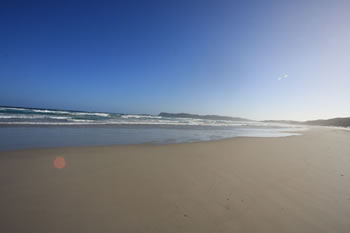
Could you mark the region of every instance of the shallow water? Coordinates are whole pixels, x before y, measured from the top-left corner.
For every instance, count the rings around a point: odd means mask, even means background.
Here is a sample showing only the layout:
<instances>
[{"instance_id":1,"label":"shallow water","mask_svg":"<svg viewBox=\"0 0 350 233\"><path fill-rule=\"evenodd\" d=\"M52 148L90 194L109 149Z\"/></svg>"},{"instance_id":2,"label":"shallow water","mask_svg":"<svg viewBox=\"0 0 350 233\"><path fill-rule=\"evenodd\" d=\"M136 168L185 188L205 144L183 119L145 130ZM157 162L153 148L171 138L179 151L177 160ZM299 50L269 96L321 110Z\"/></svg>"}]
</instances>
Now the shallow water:
<instances>
[{"instance_id":1,"label":"shallow water","mask_svg":"<svg viewBox=\"0 0 350 233\"><path fill-rule=\"evenodd\" d=\"M299 135L293 131L303 130L299 128L276 127L274 128L230 127L196 126L166 126L154 125L150 126L144 125L125 125L123 126L51 126L47 127L41 126L5 126L0 127L0 150L5 150L35 148L60 147L69 146L93 146L104 145L127 144L141 144L145 143L158 144L179 143L214 140L241 136L252 137L278 137L294 135Z\"/></svg>"}]
</instances>

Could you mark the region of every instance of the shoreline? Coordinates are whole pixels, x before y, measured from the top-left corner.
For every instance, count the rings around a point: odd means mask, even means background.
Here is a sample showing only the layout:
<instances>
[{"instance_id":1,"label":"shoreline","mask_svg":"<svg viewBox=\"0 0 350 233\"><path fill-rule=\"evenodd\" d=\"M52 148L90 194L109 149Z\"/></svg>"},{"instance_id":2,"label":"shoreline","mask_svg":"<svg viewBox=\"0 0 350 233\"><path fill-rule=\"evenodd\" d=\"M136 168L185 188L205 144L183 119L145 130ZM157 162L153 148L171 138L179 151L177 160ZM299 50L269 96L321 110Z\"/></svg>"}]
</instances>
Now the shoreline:
<instances>
[{"instance_id":1,"label":"shoreline","mask_svg":"<svg viewBox=\"0 0 350 233\"><path fill-rule=\"evenodd\" d=\"M146 146L161 146L182 145L208 143L225 141L229 142L236 139L269 139L286 138L290 137L303 136L302 132L308 131L307 130L293 131L279 131L282 133L289 133L293 135L279 136L271 136L267 137L261 136L235 136L233 137L216 139L199 141L193 141L174 143L154 143L146 142L148 143L126 144L121 144L99 145L95 145L73 146L69 146L47 147L39 147L18 149L0 150L0 157L1 153L14 152L24 152L28 150L47 150L70 149L75 149L80 150L78 149L99 148L103 148L118 149L118 147L123 147Z\"/></svg>"},{"instance_id":2,"label":"shoreline","mask_svg":"<svg viewBox=\"0 0 350 233\"><path fill-rule=\"evenodd\" d=\"M261 128L241 127L233 128L201 126L190 127L188 126L181 127L157 126L133 126L112 127L102 126L84 127L86 126L62 127L58 126L54 127L30 127L26 126L22 127L18 126L12 127L0 127L0 151L6 151L22 149L37 148L49 148L72 147L115 145L157 144L177 144L195 142L219 140L224 138L247 137L278 137L298 134L302 133L301 128Z\"/></svg>"},{"instance_id":3,"label":"shoreline","mask_svg":"<svg viewBox=\"0 0 350 233\"><path fill-rule=\"evenodd\" d=\"M349 131L317 127L302 131L303 135L273 138L241 137L204 142L154 145L150 144L30 149L10 151L0 151L0 204L1 232L143 232L151 233L162 232L228 232L253 233L306 232L311 233L334 232L349 233L350 225L348 219L350 215L350 160ZM66 166L62 169L55 168L54 164L58 157L64 158Z\"/></svg>"}]
</instances>

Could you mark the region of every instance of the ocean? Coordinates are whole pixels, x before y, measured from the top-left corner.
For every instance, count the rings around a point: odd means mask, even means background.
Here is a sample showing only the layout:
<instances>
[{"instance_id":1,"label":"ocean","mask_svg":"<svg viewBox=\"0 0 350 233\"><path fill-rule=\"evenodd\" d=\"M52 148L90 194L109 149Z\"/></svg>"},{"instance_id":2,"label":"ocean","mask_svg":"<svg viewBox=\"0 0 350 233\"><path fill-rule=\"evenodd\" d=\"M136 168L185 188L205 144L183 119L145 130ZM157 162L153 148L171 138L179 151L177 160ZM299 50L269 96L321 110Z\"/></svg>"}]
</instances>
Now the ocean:
<instances>
[{"instance_id":1,"label":"ocean","mask_svg":"<svg viewBox=\"0 0 350 233\"><path fill-rule=\"evenodd\" d=\"M142 144L146 143L153 144L180 143L215 140L236 137L280 137L298 135L297 131L306 130L303 126L252 121L218 120L187 118L165 117L155 115L137 114L126 114L95 112L72 111L64 110L41 109L6 107L0 107L0 150L59 147L68 146L95 146L125 144Z\"/></svg>"}]
</instances>

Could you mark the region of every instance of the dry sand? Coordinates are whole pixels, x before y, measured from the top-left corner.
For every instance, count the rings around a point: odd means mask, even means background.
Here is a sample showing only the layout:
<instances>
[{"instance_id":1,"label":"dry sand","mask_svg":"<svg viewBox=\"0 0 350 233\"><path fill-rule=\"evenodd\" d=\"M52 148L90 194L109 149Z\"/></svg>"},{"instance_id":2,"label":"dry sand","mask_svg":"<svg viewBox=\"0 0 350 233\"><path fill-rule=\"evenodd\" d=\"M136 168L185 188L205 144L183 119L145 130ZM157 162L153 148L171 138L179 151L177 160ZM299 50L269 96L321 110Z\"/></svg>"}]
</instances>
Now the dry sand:
<instances>
[{"instance_id":1,"label":"dry sand","mask_svg":"<svg viewBox=\"0 0 350 233\"><path fill-rule=\"evenodd\" d=\"M350 232L350 131L335 129L313 129L300 136L294 136L283 138L237 138L213 142L172 145L145 145L46 149L0 152L0 233L53 233L58 232L87 233L91 232L98 233L118 232L123 233L217 233L221 232L260 233L292 233ZM53 165L56 156L64 156L66 163L65 169L56 169Z\"/></svg>"}]
</instances>

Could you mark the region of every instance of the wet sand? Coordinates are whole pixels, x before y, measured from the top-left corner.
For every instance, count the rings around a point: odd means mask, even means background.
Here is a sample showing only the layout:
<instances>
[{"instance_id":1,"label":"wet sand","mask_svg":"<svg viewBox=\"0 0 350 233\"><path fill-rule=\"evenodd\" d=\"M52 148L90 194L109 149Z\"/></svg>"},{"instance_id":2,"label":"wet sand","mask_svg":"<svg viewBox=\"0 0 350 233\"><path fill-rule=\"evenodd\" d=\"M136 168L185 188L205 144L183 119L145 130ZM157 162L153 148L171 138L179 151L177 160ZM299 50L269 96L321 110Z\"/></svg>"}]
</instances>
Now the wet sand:
<instances>
[{"instance_id":1,"label":"wet sand","mask_svg":"<svg viewBox=\"0 0 350 233\"><path fill-rule=\"evenodd\" d=\"M211 142L168 145L149 145L37 149L17 151L0 152L0 232L8 233L81 232L161 233L174 232L203 233L234 232L261 233L302 232L306 233L339 232L350 233L350 131L326 128L315 128L300 135L281 138L237 138Z\"/></svg>"}]
</instances>

